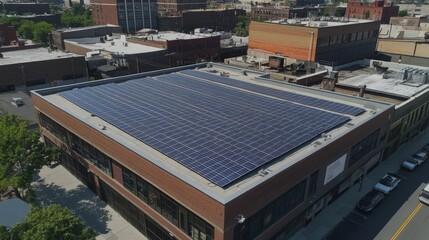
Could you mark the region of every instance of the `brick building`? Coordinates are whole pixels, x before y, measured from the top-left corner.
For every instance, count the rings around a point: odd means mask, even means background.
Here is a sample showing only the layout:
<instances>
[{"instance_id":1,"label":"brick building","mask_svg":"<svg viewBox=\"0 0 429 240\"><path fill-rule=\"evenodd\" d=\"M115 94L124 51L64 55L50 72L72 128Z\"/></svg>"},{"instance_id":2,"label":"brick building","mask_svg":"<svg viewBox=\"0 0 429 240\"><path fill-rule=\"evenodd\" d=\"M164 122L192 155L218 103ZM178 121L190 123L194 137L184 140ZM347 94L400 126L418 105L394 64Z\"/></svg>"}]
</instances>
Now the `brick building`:
<instances>
[{"instance_id":1,"label":"brick building","mask_svg":"<svg viewBox=\"0 0 429 240\"><path fill-rule=\"evenodd\" d=\"M200 10L191 10L183 11L180 16L159 16L159 31L166 31L190 32L197 28L201 28L212 29L215 31L230 31L234 30L237 24L237 20L239 16L246 14L245 10L239 9L208 9L204 10L198 9Z\"/></svg>"},{"instance_id":2,"label":"brick building","mask_svg":"<svg viewBox=\"0 0 429 240\"><path fill-rule=\"evenodd\" d=\"M87 73L85 60L83 56L48 50L47 48L35 48L33 49L28 49L2 52L3 58L0 58L0 91L7 91L20 89L26 91L33 89L72 83L87 80Z\"/></svg>"},{"instance_id":3,"label":"brick building","mask_svg":"<svg viewBox=\"0 0 429 240\"><path fill-rule=\"evenodd\" d=\"M286 21L256 22L252 21L249 28L249 46L248 55L267 58L270 56L282 56L301 60L317 62L324 64L334 65L338 65L362 59L371 57L375 50L380 23L368 20L360 20L338 21L320 18L312 21L296 19L290 19Z\"/></svg>"},{"instance_id":4,"label":"brick building","mask_svg":"<svg viewBox=\"0 0 429 240\"><path fill-rule=\"evenodd\" d=\"M372 2L350 1L348 2L346 11L345 16L351 18L365 19L369 19L377 21L381 21L381 23L388 24L390 20L390 17L394 17L398 16L399 6L393 5L393 3L387 3L383 0L376 0Z\"/></svg>"},{"instance_id":5,"label":"brick building","mask_svg":"<svg viewBox=\"0 0 429 240\"><path fill-rule=\"evenodd\" d=\"M289 13L290 7L288 6L277 7L271 6L258 5L251 8L251 15L252 19L269 20L273 20L288 19L289 17Z\"/></svg>"},{"instance_id":6,"label":"brick building","mask_svg":"<svg viewBox=\"0 0 429 240\"><path fill-rule=\"evenodd\" d=\"M158 28L157 17L157 11L156 0L147 0L143 1L133 0L129 1L121 0L92 0L91 5L93 18L95 25L103 25L110 24L122 26L122 31L126 33L133 33L144 28Z\"/></svg>"},{"instance_id":7,"label":"brick building","mask_svg":"<svg viewBox=\"0 0 429 240\"><path fill-rule=\"evenodd\" d=\"M43 139L47 144L61 146L61 163L151 240L190 239L220 240L265 239L287 239L315 215L360 179L380 161L394 109L392 105L310 88L265 80L257 72L210 63L155 72L31 92Z\"/></svg>"},{"instance_id":8,"label":"brick building","mask_svg":"<svg viewBox=\"0 0 429 240\"><path fill-rule=\"evenodd\" d=\"M206 9L207 7L207 1L205 0L158 0L157 3L158 12L160 16L180 16L180 15L183 11L195 9Z\"/></svg>"},{"instance_id":9,"label":"brick building","mask_svg":"<svg viewBox=\"0 0 429 240\"><path fill-rule=\"evenodd\" d=\"M172 67L192 64L203 61L214 61L219 60L221 51L220 46L220 35L205 35L207 34L195 35L187 34L176 32L159 32L156 34L151 34L144 36L137 36L129 38L129 41L138 44L166 49L167 53L167 57L166 59L168 62L167 66Z\"/></svg>"},{"instance_id":10,"label":"brick building","mask_svg":"<svg viewBox=\"0 0 429 240\"><path fill-rule=\"evenodd\" d=\"M13 26L9 26L5 24L0 24L0 47L2 46L6 46L11 44L11 41L17 41L16 30Z\"/></svg>"}]
</instances>

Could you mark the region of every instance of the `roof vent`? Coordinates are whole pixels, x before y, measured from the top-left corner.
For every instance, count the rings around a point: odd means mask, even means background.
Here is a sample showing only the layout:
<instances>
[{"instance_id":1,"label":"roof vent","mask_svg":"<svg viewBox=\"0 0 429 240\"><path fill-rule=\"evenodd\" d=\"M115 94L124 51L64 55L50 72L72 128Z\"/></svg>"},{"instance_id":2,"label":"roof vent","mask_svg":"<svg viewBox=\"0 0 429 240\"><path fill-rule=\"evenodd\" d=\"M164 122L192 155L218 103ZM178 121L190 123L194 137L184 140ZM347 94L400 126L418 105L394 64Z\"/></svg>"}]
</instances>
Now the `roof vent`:
<instances>
[{"instance_id":1,"label":"roof vent","mask_svg":"<svg viewBox=\"0 0 429 240\"><path fill-rule=\"evenodd\" d=\"M101 125L101 123L99 126L100 130L106 130L106 126L105 125Z\"/></svg>"},{"instance_id":2,"label":"roof vent","mask_svg":"<svg viewBox=\"0 0 429 240\"><path fill-rule=\"evenodd\" d=\"M264 176L268 174L270 172L266 171L268 170L262 169L258 171L258 173L260 176Z\"/></svg>"}]
</instances>

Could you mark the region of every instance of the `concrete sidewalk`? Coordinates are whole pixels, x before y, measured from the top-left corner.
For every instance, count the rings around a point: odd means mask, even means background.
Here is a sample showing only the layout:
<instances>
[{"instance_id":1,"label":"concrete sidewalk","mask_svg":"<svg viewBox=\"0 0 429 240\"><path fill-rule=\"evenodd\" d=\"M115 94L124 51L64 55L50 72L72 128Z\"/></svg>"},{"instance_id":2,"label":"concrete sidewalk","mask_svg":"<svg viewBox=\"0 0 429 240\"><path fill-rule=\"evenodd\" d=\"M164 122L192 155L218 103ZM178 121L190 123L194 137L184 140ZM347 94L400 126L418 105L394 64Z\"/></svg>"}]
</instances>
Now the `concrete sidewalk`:
<instances>
[{"instance_id":1,"label":"concrete sidewalk","mask_svg":"<svg viewBox=\"0 0 429 240\"><path fill-rule=\"evenodd\" d=\"M96 239L100 240L109 239L107 240L128 239L126 240L148 239L143 235L108 205L104 202L75 177L62 166L59 165L53 168L43 167L32 184L36 192L36 202L40 205L46 206L52 204L57 204L70 209L78 216L85 221L87 225L93 229L99 234Z\"/></svg>"},{"instance_id":2,"label":"concrete sidewalk","mask_svg":"<svg viewBox=\"0 0 429 240\"><path fill-rule=\"evenodd\" d=\"M366 193L373 189L373 187L385 173L392 172L397 172L400 168L402 161L416 152L429 142L429 131L426 130L402 146L386 160L382 162L371 172L364 178L361 191L359 191L359 184L356 184L343 194L334 202L328 206L305 227L299 230L290 240L319 240L325 237L350 213L354 210L357 203Z\"/></svg>"}]
</instances>

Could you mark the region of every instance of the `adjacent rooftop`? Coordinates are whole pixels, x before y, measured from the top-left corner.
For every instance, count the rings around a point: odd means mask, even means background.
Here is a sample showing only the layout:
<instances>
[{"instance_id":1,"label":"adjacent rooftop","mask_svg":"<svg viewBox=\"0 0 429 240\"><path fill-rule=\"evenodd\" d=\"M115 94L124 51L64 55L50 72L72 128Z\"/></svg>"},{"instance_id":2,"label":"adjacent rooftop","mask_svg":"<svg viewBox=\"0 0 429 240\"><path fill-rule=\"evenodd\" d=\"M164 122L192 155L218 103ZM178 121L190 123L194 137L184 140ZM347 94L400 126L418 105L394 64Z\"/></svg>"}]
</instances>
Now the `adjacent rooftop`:
<instances>
[{"instance_id":1,"label":"adjacent rooftop","mask_svg":"<svg viewBox=\"0 0 429 240\"><path fill-rule=\"evenodd\" d=\"M53 51L47 48L36 48L32 49L29 49L12 51L2 52L3 58L0 58L0 66L7 65L24 63L41 61L52 60L63 58L68 58L78 56L78 55L70 53L66 53L59 51Z\"/></svg>"}]
</instances>

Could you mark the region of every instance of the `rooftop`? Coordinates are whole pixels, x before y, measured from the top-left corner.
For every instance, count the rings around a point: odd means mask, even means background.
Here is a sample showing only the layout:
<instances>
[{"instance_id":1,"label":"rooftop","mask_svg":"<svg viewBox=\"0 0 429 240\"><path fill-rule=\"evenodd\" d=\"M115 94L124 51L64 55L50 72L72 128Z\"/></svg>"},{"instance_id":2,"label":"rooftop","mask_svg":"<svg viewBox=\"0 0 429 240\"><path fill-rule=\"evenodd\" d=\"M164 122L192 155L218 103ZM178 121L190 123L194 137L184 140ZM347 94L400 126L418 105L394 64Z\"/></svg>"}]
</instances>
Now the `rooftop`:
<instances>
[{"instance_id":1,"label":"rooftop","mask_svg":"<svg viewBox=\"0 0 429 240\"><path fill-rule=\"evenodd\" d=\"M98 50L105 51L113 53L134 54L139 54L152 52L163 51L165 50L162 48L153 47L144 45L127 42L125 35L121 35L119 38L114 36L115 37L107 37L107 39L102 41L101 42L100 37L83 38L75 39L70 39L64 40L64 42L76 45L94 51Z\"/></svg>"},{"instance_id":2,"label":"rooftop","mask_svg":"<svg viewBox=\"0 0 429 240\"><path fill-rule=\"evenodd\" d=\"M332 27L349 25L366 23L373 22L375 22L373 20L357 19L342 18L326 17L320 17L313 20L307 19L309 18L303 19L293 19L295 18L284 20L279 20L265 21L268 22L286 25L293 25L311 27L321 28Z\"/></svg>"},{"instance_id":3,"label":"rooftop","mask_svg":"<svg viewBox=\"0 0 429 240\"><path fill-rule=\"evenodd\" d=\"M195 34L189 34L171 31L162 31L164 32L159 32L156 34L150 34L143 36L134 36L132 37L140 38L144 38L149 40L164 41L183 40L196 39L200 39L205 38L212 37L215 35L207 34L201 34L203 33Z\"/></svg>"},{"instance_id":4,"label":"rooftop","mask_svg":"<svg viewBox=\"0 0 429 240\"><path fill-rule=\"evenodd\" d=\"M353 66L340 71L339 81L337 85L344 86L349 86L357 88L361 86L365 85L367 91L384 94L384 95L403 98L404 100L416 95L425 90L429 89L429 68L422 67L418 66L371 60L368 66ZM381 68L378 69L374 66L374 62L381 63Z\"/></svg>"},{"instance_id":5,"label":"rooftop","mask_svg":"<svg viewBox=\"0 0 429 240\"><path fill-rule=\"evenodd\" d=\"M117 25L108 24L106 25L99 25L84 27L68 28L58 29L55 31L62 32L73 32L85 30L94 29L109 27L120 27Z\"/></svg>"},{"instance_id":6,"label":"rooftop","mask_svg":"<svg viewBox=\"0 0 429 240\"><path fill-rule=\"evenodd\" d=\"M3 58L0 58L0 66L32 62L36 62L50 60L54 60L62 58L67 58L79 56L75 54L70 53L66 53L59 51L52 51L47 48L33 48L35 49L30 49L11 51L3 52Z\"/></svg>"},{"instance_id":7,"label":"rooftop","mask_svg":"<svg viewBox=\"0 0 429 240\"><path fill-rule=\"evenodd\" d=\"M29 204L18 198L11 198L13 199L3 200L5 201L0 201L0 212L3 214L0 214L0 225L7 227L5 228L9 228L18 223L22 222L27 215L30 209L30 208Z\"/></svg>"},{"instance_id":8,"label":"rooftop","mask_svg":"<svg viewBox=\"0 0 429 240\"><path fill-rule=\"evenodd\" d=\"M189 70L198 65L184 67L180 70L161 71L157 74L141 74L132 78L119 78L36 91L32 94L42 94L45 99L108 137L112 138L165 170L223 203L225 203L258 184L268 179L350 131L353 126L361 124L391 105L353 97L274 81L261 77L263 73L240 69L223 65L210 63L206 68L203 64L197 66L204 68ZM329 139L322 137L329 134Z\"/></svg>"}]
</instances>

